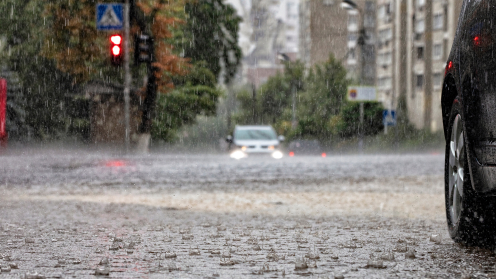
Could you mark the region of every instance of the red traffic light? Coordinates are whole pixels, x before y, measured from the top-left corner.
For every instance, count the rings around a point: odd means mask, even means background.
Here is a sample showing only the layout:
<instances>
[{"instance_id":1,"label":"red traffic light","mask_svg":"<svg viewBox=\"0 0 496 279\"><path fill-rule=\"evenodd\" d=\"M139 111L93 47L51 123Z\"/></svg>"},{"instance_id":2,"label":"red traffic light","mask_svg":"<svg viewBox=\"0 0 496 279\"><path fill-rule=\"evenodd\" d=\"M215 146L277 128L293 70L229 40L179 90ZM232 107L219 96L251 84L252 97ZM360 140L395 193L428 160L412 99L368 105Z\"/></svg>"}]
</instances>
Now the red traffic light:
<instances>
[{"instance_id":1,"label":"red traffic light","mask_svg":"<svg viewBox=\"0 0 496 279\"><path fill-rule=\"evenodd\" d=\"M123 39L122 41L122 36L118 34L115 34L110 36L110 45L111 59L111 63L115 66L120 66L123 60L122 45Z\"/></svg>"},{"instance_id":2,"label":"red traffic light","mask_svg":"<svg viewBox=\"0 0 496 279\"><path fill-rule=\"evenodd\" d=\"M111 36L110 40L113 44L118 45L120 45L122 41L122 37L119 35L114 35L112 36Z\"/></svg>"},{"instance_id":3,"label":"red traffic light","mask_svg":"<svg viewBox=\"0 0 496 279\"><path fill-rule=\"evenodd\" d=\"M112 53L115 57L116 56L120 55L121 49L119 46L114 46L112 49Z\"/></svg>"}]
</instances>

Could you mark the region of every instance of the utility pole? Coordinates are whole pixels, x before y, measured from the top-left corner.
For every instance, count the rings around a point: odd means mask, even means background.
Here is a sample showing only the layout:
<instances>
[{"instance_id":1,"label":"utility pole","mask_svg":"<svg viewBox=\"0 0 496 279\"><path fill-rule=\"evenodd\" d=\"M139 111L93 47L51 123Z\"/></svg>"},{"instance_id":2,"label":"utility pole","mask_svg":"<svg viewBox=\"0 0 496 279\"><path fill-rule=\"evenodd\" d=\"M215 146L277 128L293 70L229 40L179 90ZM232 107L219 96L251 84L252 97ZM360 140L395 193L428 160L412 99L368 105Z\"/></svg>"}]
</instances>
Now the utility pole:
<instances>
[{"instance_id":1,"label":"utility pole","mask_svg":"<svg viewBox=\"0 0 496 279\"><path fill-rule=\"evenodd\" d=\"M432 40L433 18L433 1L425 1L425 40L425 51L424 78L425 82L424 87L425 96L424 101L424 129L428 129L430 132L431 125L432 103L432 84L432 63L433 47Z\"/></svg>"},{"instance_id":2,"label":"utility pole","mask_svg":"<svg viewBox=\"0 0 496 279\"><path fill-rule=\"evenodd\" d=\"M259 124L257 122L257 110L256 89L255 84L252 84L252 114L253 112L252 119L253 125Z\"/></svg>"},{"instance_id":3,"label":"utility pole","mask_svg":"<svg viewBox=\"0 0 496 279\"><path fill-rule=\"evenodd\" d=\"M124 69L125 73L124 80L124 103L125 125L125 143L126 153L129 153L130 147L130 97L131 77L129 65L129 53L130 45L129 41L130 37L130 13L129 0L126 0L124 8Z\"/></svg>"},{"instance_id":4,"label":"utility pole","mask_svg":"<svg viewBox=\"0 0 496 279\"><path fill-rule=\"evenodd\" d=\"M291 125L294 130L297 127L298 123L296 119L296 86L294 83L294 81L291 82L292 104L292 120Z\"/></svg>"}]
</instances>

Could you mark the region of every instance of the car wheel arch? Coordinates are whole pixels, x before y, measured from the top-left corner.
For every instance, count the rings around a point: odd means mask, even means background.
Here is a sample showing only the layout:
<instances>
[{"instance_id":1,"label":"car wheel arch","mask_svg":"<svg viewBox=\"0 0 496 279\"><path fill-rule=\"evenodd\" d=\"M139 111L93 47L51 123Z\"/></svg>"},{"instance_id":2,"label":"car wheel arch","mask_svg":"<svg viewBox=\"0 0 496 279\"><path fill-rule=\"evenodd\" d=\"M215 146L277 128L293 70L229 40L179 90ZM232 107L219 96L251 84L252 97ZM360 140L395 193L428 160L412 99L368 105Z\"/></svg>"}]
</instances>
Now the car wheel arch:
<instances>
[{"instance_id":1,"label":"car wheel arch","mask_svg":"<svg viewBox=\"0 0 496 279\"><path fill-rule=\"evenodd\" d=\"M448 136L447 133L449 117L451 112L452 105L458 95L458 91L454 77L450 73L445 77L442 89L442 95L441 99L442 111L443 115L442 115L444 130L444 134L446 140Z\"/></svg>"}]
</instances>

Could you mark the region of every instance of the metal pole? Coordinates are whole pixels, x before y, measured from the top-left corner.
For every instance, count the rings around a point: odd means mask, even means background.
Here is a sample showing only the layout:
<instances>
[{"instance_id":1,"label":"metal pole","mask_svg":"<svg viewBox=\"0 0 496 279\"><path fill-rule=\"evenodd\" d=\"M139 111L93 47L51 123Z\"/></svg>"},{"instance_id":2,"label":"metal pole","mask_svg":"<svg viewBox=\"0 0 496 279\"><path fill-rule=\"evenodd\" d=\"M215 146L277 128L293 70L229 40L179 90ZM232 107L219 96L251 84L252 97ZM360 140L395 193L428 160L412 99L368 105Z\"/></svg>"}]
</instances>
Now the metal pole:
<instances>
[{"instance_id":1,"label":"metal pole","mask_svg":"<svg viewBox=\"0 0 496 279\"><path fill-rule=\"evenodd\" d=\"M360 111L360 124L358 133L359 135L359 141L358 146L359 144L359 149L360 153L363 153L363 142L364 118L364 103L362 102L361 101L359 109Z\"/></svg>"},{"instance_id":2,"label":"metal pole","mask_svg":"<svg viewBox=\"0 0 496 279\"><path fill-rule=\"evenodd\" d=\"M388 133L388 132L387 117L387 115L385 121L383 121L384 127L384 134L387 135ZM388 112L389 114L389 111Z\"/></svg>"},{"instance_id":3,"label":"metal pole","mask_svg":"<svg viewBox=\"0 0 496 279\"><path fill-rule=\"evenodd\" d=\"M295 129L297 125L296 116L295 108L296 104L296 87L293 83L291 88L292 92L292 124L292 128Z\"/></svg>"},{"instance_id":4,"label":"metal pole","mask_svg":"<svg viewBox=\"0 0 496 279\"><path fill-rule=\"evenodd\" d=\"M130 145L130 95L131 77L129 65L129 59L130 61L129 52L130 25L129 10L129 0L125 0L124 15L124 68L125 73L124 80L124 103L125 125L125 143L126 153L129 153Z\"/></svg>"}]
</instances>

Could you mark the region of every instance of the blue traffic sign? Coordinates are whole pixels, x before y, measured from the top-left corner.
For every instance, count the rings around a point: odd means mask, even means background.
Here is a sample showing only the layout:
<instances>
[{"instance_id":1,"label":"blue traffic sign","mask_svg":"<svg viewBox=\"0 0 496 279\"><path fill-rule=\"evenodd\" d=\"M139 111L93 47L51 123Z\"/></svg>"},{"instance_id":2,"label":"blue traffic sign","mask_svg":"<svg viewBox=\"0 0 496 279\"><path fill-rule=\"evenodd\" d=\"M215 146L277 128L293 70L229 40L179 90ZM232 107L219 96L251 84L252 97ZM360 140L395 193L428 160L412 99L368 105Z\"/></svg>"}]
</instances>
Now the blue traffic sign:
<instances>
[{"instance_id":1,"label":"blue traffic sign","mask_svg":"<svg viewBox=\"0 0 496 279\"><path fill-rule=\"evenodd\" d=\"M96 5L96 22L97 30L123 30L123 18L124 20L123 11L123 4L115 3L109 3L101 4L102 3Z\"/></svg>"},{"instance_id":2,"label":"blue traffic sign","mask_svg":"<svg viewBox=\"0 0 496 279\"><path fill-rule=\"evenodd\" d=\"M395 110L384 110L383 113L383 122L384 126L396 126L396 114Z\"/></svg>"}]
</instances>

